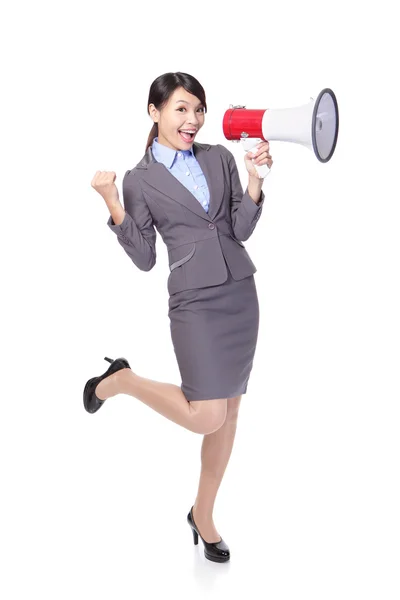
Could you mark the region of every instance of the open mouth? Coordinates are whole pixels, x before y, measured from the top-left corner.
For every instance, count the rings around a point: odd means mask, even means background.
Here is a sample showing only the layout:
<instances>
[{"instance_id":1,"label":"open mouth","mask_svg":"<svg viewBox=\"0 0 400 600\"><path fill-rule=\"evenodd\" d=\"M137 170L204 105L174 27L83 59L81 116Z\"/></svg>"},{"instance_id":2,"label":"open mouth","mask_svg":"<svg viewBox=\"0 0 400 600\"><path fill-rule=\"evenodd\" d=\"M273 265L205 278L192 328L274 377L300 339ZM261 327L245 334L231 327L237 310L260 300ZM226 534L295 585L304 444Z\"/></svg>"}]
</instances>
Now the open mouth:
<instances>
[{"instance_id":1,"label":"open mouth","mask_svg":"<svg viewBox=\"0 0 400 600\"><path fill-rule=\"evenodd\" d=\"M193 134L189 133L183 132L180 130L178 130L178 132L182 140L188 143L189 142L190 142L194 139L196 132L192 133Z\"/></svg>"}]
</instances>

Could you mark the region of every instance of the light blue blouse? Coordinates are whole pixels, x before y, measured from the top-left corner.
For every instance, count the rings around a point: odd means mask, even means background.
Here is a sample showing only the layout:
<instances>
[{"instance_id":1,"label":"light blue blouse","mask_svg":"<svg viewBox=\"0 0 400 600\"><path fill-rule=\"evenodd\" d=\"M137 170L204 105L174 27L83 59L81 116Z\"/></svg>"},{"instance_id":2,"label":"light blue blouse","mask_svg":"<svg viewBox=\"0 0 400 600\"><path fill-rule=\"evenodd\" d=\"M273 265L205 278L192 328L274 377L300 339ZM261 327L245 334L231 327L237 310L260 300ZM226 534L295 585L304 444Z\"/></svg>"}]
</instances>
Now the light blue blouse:
<instances>
[{"instance_id":1,"label":"light blue blouse","mask_svg":"<svg viewBox=\"0 0 400 600\"><path fill-rule=\"evenodd\" d=\"M193 147L189 150L183 150L177 151L158 142L158 136L153 141L151 148L155 159L159 162L163 163L169 171L173 175L192 193L203 207L208 214L210 196L206 180L199 164L194 155Z\"/></svg>"}]
</instances>

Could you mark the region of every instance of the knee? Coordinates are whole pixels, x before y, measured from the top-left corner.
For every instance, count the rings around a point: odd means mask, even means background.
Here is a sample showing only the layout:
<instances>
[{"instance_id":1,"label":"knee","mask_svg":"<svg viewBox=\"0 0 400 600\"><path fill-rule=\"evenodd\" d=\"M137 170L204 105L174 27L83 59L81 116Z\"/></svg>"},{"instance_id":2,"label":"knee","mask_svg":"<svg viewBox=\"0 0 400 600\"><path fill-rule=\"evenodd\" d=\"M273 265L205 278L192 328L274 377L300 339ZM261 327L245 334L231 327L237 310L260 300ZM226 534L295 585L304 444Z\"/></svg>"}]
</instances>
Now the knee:
<instances>
[{"instance_id":1,"label":"knee","mask_svg":"<svg viewBox=\"0 0 400 600\"><path fill-rule=\"evenodd\" d=\"M225 423L227 416L227 399L213 399L215 400L194 401L191 403L194 413L193 424L194 426L193 431L202 434L209 434L216 431Z\"/></svg>"}]
</instances>

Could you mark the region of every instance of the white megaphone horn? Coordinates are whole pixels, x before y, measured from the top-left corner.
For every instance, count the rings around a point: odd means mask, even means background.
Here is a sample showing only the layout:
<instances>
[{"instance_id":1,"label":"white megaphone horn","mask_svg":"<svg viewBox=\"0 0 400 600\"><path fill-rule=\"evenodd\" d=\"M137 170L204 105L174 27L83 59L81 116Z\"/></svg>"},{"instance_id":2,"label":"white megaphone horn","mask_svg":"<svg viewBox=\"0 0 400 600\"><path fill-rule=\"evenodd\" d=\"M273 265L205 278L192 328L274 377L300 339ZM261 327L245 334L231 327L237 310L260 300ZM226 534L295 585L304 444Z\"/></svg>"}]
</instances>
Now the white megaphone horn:
<instances>
[{"instance_id":1,"label":"white megaphone horn","mask_svg":"<svg viewBox=\"0 0 400 600\"><path fill-rule=\"evenodd\" d=\"M324 88L319 94L315 101L312 97L309 102L301 106L281 109L247 109L242 105L230 106L223 116L223 132L226 139L241 143L246 153L252 150L262 141L276 140L301 144L313 151L320 162L328 162L334 153L338 136L339 122L338 104L334 92L329 88ZM264 179L270 170L267 165L254 165L260 177Z\"/></svg>"}]
</instances>

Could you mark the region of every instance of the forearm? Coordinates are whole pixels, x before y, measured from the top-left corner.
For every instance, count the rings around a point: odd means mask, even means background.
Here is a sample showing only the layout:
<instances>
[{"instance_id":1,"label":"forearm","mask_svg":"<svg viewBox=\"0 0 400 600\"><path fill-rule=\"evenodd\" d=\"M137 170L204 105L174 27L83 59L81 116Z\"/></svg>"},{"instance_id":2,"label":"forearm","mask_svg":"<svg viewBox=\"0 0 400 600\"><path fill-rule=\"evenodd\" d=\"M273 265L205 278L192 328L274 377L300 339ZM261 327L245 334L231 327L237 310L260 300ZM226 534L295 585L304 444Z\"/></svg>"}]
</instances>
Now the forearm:
<instances>
[{"instance_id":1,"label":"forearm","mask_svg":"<svg viewBox=\"0 0 400 600\"><path fill-rule=\"evenodd\" d=\"M253 201L258 205L261 198L261 191L264 180L265 179L259 179L258 177L249 175L248 190L248 192Z\"/></svg>"},{"instance_id":2,"label":"forearm","mask_svg":"<svg viewBox=\"0 0 400 600\"><path fill-rule=\"evenodd\" d=\"M156 263L156 233L153 221L152 216L141 192L140 182L134 173L128 176L132 172L128 171L123 180L123 192L124 204L123 206L118 198L105 198L110 214L107 224L116 235L120 244L137 267L142 270L147 271L151 269Z\"/></svg>"},{"instance_id":3,"label":"forearm","mask_svg":"<svg viewBox=\"0 0 400 600\"><path fill-rule=\"evenodd\" d=\"M245 241L249 238L253 231L261 214L265 196L262 190L263 179L259 179L257 176L249 176L248 180L248 184L244 193L236 165L234 159L230 162L231 182L232 191L231 194L231 220L234 233L237 238L241 241Z\"/></svg>"},{"instance_id":4,"label":"forearm","mask_svg":"<svg viewBox=\"0 0 400 600\"><path fill-rule=\"evenodd\" d=\"M110 201L110 202L106 200L106 204L112 218L114 224L116 225L120 225L123 221L126 213L124 208L121 204L119 200L117 201Z\"/></svg>"}]
</instances>

